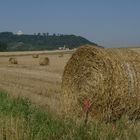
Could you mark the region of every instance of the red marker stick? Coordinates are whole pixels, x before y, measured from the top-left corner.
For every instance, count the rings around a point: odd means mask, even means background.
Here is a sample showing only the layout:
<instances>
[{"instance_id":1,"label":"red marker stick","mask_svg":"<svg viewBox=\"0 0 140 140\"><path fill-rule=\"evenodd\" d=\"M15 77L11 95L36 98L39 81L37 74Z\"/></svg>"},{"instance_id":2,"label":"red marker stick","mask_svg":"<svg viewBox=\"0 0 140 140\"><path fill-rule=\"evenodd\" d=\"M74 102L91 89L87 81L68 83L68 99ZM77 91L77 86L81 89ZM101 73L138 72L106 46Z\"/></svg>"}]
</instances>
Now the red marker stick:
<instances>
[{"instance_id":1,"label":"red marker stick","mask_svg":"<svg viewBox=\"0 0 140 140\"><path fill-rule=\"evenodd\" d=\"M88 97L87 96L86 103L86 113L89 112L90 104Z\"/></svg>"},{"instance_id":2,"label":"red marker stick","mask_svg":"<svg viewBox=\"0 0 140 140\"><path fill-rule=\"evenodd\" d=\"M90 107L90 102L87 96L85 104L86 110L85 125L86 125L88 120L88 115Z\"/></svg>"}]
</instances>

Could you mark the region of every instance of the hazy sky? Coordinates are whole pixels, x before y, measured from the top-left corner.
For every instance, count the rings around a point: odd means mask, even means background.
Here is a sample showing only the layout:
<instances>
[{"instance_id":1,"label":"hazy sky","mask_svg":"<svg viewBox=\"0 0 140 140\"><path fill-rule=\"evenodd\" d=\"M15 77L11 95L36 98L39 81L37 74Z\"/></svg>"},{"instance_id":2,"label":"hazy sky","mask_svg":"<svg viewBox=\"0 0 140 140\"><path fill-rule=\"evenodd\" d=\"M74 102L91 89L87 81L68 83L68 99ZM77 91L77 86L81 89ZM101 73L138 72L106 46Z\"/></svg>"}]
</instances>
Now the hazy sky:
<instances>
[{"instance_id":1,"label":"hazy sky","mask_svg":"<svg viewBox=\"0 0 140 140\"><path fill-rule=\"evenodd\" d=\"M140 0L0 0L0 32L5 31L18 32L16 31L21 30L25 33L31 33L29 34L40 32L58 33L79 35L99 44L108 47L114 47L119 46L117 47L140 45Z\"/></svg>"}]
</instances>

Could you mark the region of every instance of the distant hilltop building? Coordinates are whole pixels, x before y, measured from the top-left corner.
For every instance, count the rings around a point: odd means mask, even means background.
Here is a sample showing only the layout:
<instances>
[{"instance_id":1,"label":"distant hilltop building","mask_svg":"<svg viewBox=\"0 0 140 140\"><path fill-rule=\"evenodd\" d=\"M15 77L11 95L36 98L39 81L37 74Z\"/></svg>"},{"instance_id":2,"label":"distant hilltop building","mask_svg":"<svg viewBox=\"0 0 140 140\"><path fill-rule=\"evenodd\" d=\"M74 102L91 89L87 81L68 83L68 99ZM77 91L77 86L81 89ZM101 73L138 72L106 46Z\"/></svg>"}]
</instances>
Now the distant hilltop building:
<instances>
[{"instance_id":1,"label":"distant hilltop building","mask_svg":"<svg viewBox=\"0 0 140 140\"><path fill-rule=\"evenodd\" d=\"M69 50L69 48L66 48L65 44L63 47L60 47L57 49L62 50Z\"/></svg>"},{"instance_id":2,"label":"distant hilltop building","mask_svg":"<svg viewBox=\"0 0 140 140\"><path fill-rule=\"evenodd\" d=\"M23 35L23 33L20 29L16 34L17 35Z\"/></svg>"}]
</instances>

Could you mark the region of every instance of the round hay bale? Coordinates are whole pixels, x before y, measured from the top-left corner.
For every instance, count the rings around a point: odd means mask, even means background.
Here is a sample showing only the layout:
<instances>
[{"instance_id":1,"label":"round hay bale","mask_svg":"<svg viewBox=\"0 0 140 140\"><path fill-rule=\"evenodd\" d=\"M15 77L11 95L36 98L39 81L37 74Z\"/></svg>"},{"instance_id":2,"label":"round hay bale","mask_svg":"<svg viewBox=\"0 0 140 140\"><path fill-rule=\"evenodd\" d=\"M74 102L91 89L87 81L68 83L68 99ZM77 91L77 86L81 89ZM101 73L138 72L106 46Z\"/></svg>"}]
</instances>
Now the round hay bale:
<instances>
[{"instance_id":1,"label":"round hay bale","mask_svg":"<svg viewBox=\"0 0 140 140\"><path fill-rule=\"evenodd\" d=\"M18 64L18 62L16 58L9 58L9 63L12 64Z\"/></svg>"},{"instance_id":2,"label":"round hay bale","mask_svg":"<svg viewBox=\"0 0 140 140\"><path fill-rule=\"evenodd\" d=\"M86 99L88 98L90 103L89 112L89 117L94 118L101 120L108 121L106 122L113 121L119 119L123 115L128 115L132 119L136 119L140 118L140 55L137 53L129 49L107 49L99 48L87 45L88 46L83 46L78 49L72 56L65 67L62 80L63 105L64 109L63 109L65 113L73 116L82 118L82 116L85 117L86 111L85 107Z\"/></svg>"},{"instance_id":3,"label":"round hay bale","mask_svg":"<svg viewBox=\"0 0 140 140\"><path fill-rule=\"evenodd\" d=\"M41 57L39 60L39 64L43 66L44 65L49 65L50 62L48 57Z\"/></svg>"},{"instance_id":4,"label":"round hay bale","mask_svg":"<svg viewBox=\"0 0 140 140\"><path fill-rule=\"evenodd\" d=\"M39 56L39 54L33 54L32 57L34 58L38 58Z\"/></svg>"},{"instance_id":5,"label":"round hay bale","mask_svg":"<svg viewBox=\"0 0 140 140\"><path fill-rule=\"evenodd\" d=\"M63 57L64 55L64 53L63 52L59 53L59 56L57 57Z\"/></svg>"}]
</instances>

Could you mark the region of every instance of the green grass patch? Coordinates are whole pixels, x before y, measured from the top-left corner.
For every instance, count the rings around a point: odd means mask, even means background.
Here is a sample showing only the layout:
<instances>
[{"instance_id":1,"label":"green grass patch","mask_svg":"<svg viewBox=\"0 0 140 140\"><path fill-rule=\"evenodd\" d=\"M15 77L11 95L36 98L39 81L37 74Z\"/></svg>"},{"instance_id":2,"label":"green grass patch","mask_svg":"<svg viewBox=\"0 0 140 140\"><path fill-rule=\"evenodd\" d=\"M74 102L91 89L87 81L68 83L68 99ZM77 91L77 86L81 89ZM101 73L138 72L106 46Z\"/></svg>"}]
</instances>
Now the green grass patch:
<instances>
[{"instance_id":1,"label":"green grass patch","mask_svg":"<svg viewBox=\"0 0 140 140\"><path fill-rule=\"evenodd\" d=\"M107 124L95 121L92 122L85 126L83 123L76 125L74 121L70 120L64 120L64 119L49 113L31 104L30 100L20 98L16 99L9 96L5 93L4 92L0 92L0 140L117 140L131 140L136 139L136 140L140 138L140 133L139 131L140 127L139 122L134 122L130 121L126 118L125 117L113 124Z\"/></svg>"}]
</instances>

